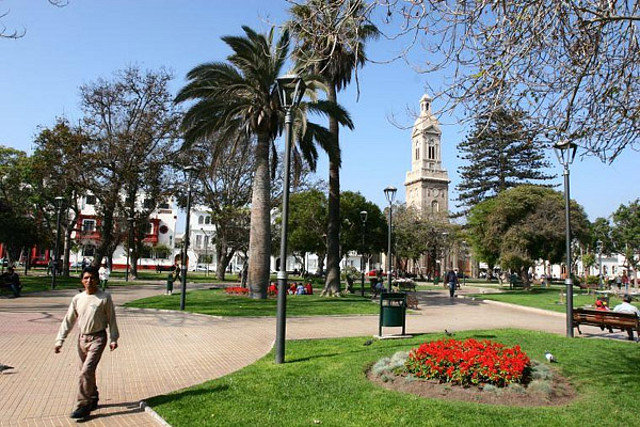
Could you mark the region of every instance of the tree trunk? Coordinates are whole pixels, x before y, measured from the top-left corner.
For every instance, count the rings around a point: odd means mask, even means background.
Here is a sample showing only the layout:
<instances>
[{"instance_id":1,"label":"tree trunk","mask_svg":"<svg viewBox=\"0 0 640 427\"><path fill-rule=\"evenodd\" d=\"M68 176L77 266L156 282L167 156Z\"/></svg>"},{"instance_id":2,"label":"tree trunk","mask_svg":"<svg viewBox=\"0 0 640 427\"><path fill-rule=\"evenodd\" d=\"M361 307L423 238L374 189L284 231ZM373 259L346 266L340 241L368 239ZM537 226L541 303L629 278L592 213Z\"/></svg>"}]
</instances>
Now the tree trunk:
<instances>
[{"instance_id":1,"label":"tree trunk","mask_svg":"<svg viewBox=\"0 0 640 427\"><path fill-rule=\"evenodd\" d=\"M329 158L329 185L328 208L327 249L327 271L325 285L321 295L337 295L340 291L340 192L340 155L338 154L339 140L339 129L337 120L333 118L329 117L329 131L334 137L335 150L333 155ZM336 90L334 85L329 85L328 98L329 101L336 102L337 98Z\"/></svg>"},{"instance_id":2,"label":"tree trunk","mask_svg":"<svg viewBox=\"0 0 640 427\"><path fill-rule=\"evenodd\" d=\"M250 255L249 264L249 283L250 297L255 298L266 299L270 273L270 186L269 153L270 144L269 138L259 134L256 150L256 167L254 176L252 200L249 251Z\"/></svg>"}]
</instances>

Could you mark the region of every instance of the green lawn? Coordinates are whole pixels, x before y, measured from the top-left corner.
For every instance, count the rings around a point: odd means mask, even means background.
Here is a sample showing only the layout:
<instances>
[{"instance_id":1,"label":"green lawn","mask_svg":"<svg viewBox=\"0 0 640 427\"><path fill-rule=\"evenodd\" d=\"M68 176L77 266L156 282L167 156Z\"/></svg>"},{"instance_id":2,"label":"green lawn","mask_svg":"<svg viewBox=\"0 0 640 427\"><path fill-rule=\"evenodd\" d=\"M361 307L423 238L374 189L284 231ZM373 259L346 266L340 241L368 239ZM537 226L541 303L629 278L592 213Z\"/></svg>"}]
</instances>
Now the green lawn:
<instances>
[{"instance_id":1,"label":"green lawn","mask_svg":"<svg viewBox=\"0 0 640 427\"><path fill-rule=\"evenodd\" d=\"M544 361L544 352L550 350L560 362L554 365L574 384L579 396L574 402L562 407L517 407L495 406L424 398L384 389L369 382L365 377L365 369L383 356L390 356L397 351L410 349L427 340L440 339L442 335L424 335L405 340L375 340L371 346L362 346L369 337L322 340L291 341L287 343L286 364L274 365L272 353L255 363L231 375L168 395L154 397L147 402L173 426L392 426L573 426L596 425L600 426L639 425L640 396L640 352L637 344L622 341L591 339L572 339L544 333L514 330L494 330L457 333L456 338L492 339L508 345L519 344L532 359Z\"/></svg>"},{"instance_id":2,"label":"green lawn","mask_svg":"<svg viewBox=\"0 0 640 427\"><path fill-rule=\"evenodd\" d=\"M210 315L243 317L266 316L276 316L276 298L271 298L264 300L251 299L243 296L229 296L221 289L212 289L210 290L200 290L188 292L186 299L186 311ZM287 295L287 316L347 315L368 314L379 314L379 304L373 302L367 297L361 297L358 293L343 297L331 298L319 296L319 289L315 289L315 295ZM180 302L180 294L176 294L169 296L161 295L124 304L129 307L179 310Z\"/></svg>"},{"instance_id":3,"label":"green lawn","mask_svg":"<svg viewBox=\"0 0 640 427\"><path fill-rule=\"evenodd\" d=\"M564 292L564 286L553 286L550 288L545 288L533 287L530 291L520 290L506 290L501 293L493 293L475 294L470 296L478 298L497 301L561 312L566 312L566 307L565 303L560 303L560 291ZM581 307L587 305L593 305L595 300L594 295L587 295L585 291L578 289L574 289L574 307ZM610 306L612 307L621 302L621 299L612 295L610 301Z\"/></svg>"}]
</instances>

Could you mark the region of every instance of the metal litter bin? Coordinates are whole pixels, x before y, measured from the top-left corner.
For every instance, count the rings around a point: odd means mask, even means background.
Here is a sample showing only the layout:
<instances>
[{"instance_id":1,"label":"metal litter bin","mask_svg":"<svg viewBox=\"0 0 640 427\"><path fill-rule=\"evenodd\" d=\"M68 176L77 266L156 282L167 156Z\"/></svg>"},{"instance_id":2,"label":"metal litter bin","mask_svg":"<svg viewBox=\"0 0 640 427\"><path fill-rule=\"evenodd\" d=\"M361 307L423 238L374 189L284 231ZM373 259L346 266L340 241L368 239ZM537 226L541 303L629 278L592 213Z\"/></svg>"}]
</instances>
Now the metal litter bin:
<instances>
[{"instance_id":1,"label":"metal litter bin","mask_svg":"<svg viewBox=\"0 0 640 427\"><path fill-rule=\"evenodd\" d=\"M166 293L170 295L171 293L172 295L173 287L173 274L169 274L167 277L166 289Z\"/></svg>"},{"instance_id":2,"label":"metal litter bin","mask_svg":"<svg viewBox=\"0 0 640 427\"><path fill-rule=\"evenodd\" d=\"M405 334L407 299L406 293L387 293L383 292L380 296L379 336L382 336L382 327L402 327L402 335L406 335Z\"/></svg>"}]
</instances>

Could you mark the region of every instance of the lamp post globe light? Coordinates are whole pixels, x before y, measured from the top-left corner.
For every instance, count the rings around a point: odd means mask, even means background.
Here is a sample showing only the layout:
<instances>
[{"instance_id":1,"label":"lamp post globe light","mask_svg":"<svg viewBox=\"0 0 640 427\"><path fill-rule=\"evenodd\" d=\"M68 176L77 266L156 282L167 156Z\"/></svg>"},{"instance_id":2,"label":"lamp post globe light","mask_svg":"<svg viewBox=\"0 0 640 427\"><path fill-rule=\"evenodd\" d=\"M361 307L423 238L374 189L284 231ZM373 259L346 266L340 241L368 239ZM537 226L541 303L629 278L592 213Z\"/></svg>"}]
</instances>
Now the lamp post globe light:
<instances>
[{"instance_id":1,"label":"lamp post globe light","mask_svg":"<svg viewBox=\"0 0 640 427\"><path fill-rule=\"evenodd\" d=\"M571 240L570 217L570 194L569 171L569 166L574 160L577 149L577 144L565 140L557 143L553 147L559 162L563 166L564 186L565 211L566 233L565 237L566 241L566 257L567 275L565 280L566 288L566 337L573 337L573 321L572 317L573 305L573 281L571 275Z\"/></svg>"},{"instance_id":2,"label":"lamp post globe light","mask_svg":"<svg viewBox=\"0 0 640 427\"><path fill-rule=\"evenodd\" d=\"M127 282L129 281L130 267L130 258L132 251L132 243L133 225L135 221L135 217L128 217L127 221L129 225L128 233L127 248L127 255L126 268L125 281Z\"/></svg>"},{"instance_id":3,"label":"lamp post globe light","mask_svg":"<svg viewBox=\"0 0 640 427\"><path fill-rule=\"evenodd\" d=\"M361 254L361 296L364 297L365 269L365 263L364 259L365 249L366 224L368 216L368 212L363 209L360 213L361 222L362 226L362 231Z\"/></svg>"},{"instance_id":4,"label":"lamp post globe light","mask_svg":"<svg viewBox=\"0 0 640 427\"><path fill-rule=\"evenodd\" d=\"M291 74L276 78L275 86L281 106L285 113L285 129L286 135L285 139L284 172L282 202L282 221L279 270L276 275L278 284L275 353L275 363L280 364L285 362L286 319L287 271L287 242L288 222L290 166L290 153L293 140L292 127L293 122L292 111L300 104L306 88L305 82L298 75Z\"/></svg>"},{"instance_id":5,"label":"lamp post globe light","mask_svg":"<svg viewBox=\"0 0 640 427\"><path fill-rule=\"evenodd\" d=\"M599 277L599 281L598 286L601 290L603 287L603 279L602 258L602 254L603 244L602 240L597 240L596 245L596 249L598 253Z\"/></svg>"},{"instance_id":6,"label":"lamp post globe light","mask_svg":"<svg viewBox=\"0 0 640 427\"><path fill-rule=\"evenodd\" d=\"M187 195L186 218L184 240L183 250L181 258L181 291L180 310L184 310L186 301L187 264L190 233L190 217L191 203L192 183L197 171L196 167L190 164L183 169L186 175L188 181L187 190Z\"/></svg>"},{"instance_id":7,"label":"lamp post globe light","mask_svg":"<svg viewBox=\"0 0 640 427\"><path fill-rule=\"evenodd\" d=\"M388 186L388 187L384 189L385 196L389 204L389 212L388 235L388 252L387 250L388 259L387 260L388 292L391 292L392 288L391 258L392 256L392 206L398 189L392 186Z\"/></svg>"},{"instance_id":8,"label":"lamp post globe light","mask_svg":"<svg viewBox=\"0 0 640 427\"><path fill-rule=\"evenodd\" d=\"M55 289L57 272L59 265L59 240L61 216L61 210L64 198L60 196L55 197L56 216L56 236L54 258L53 263L52 274L51 289Z\"/></svg>"}]
</instances>

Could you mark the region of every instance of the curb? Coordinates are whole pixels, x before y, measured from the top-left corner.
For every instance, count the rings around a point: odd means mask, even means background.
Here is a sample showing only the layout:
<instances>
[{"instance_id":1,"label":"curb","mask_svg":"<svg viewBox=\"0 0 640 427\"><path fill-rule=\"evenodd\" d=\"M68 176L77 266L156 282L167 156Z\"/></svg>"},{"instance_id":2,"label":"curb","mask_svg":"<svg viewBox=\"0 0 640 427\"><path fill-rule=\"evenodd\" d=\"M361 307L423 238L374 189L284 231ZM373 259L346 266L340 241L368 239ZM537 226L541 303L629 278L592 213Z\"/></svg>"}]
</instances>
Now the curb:
<instances>
[{"instance_id":1,"label":"curb","mask_svg":"<svg viewBox=\"0 0 640 427\"><path fill-rule=\"evenodd\" d=\"M565 318L566 314L538 308L530 307L514 304L504 302L485 299L480 298L476 297L469 297L460 295L460 299L461 298L477 301L481 301L485 303L501 306L508 308L516 309L529 312L546 315L557 317Z\"/></svg>"},{"instance_id":2,"label":"curb","mask_svg":"<svg viewBox=\"0 0 640 427\"><path fill-rule=\"evenodd\" d=\"M167 427L173 427L165 420L154 410L149 406L147 404L145 401L140 401L139 406L140 404L140 408L144 409L144 411L152 417L159 425Z\"/></svg>"}]
</instances>

